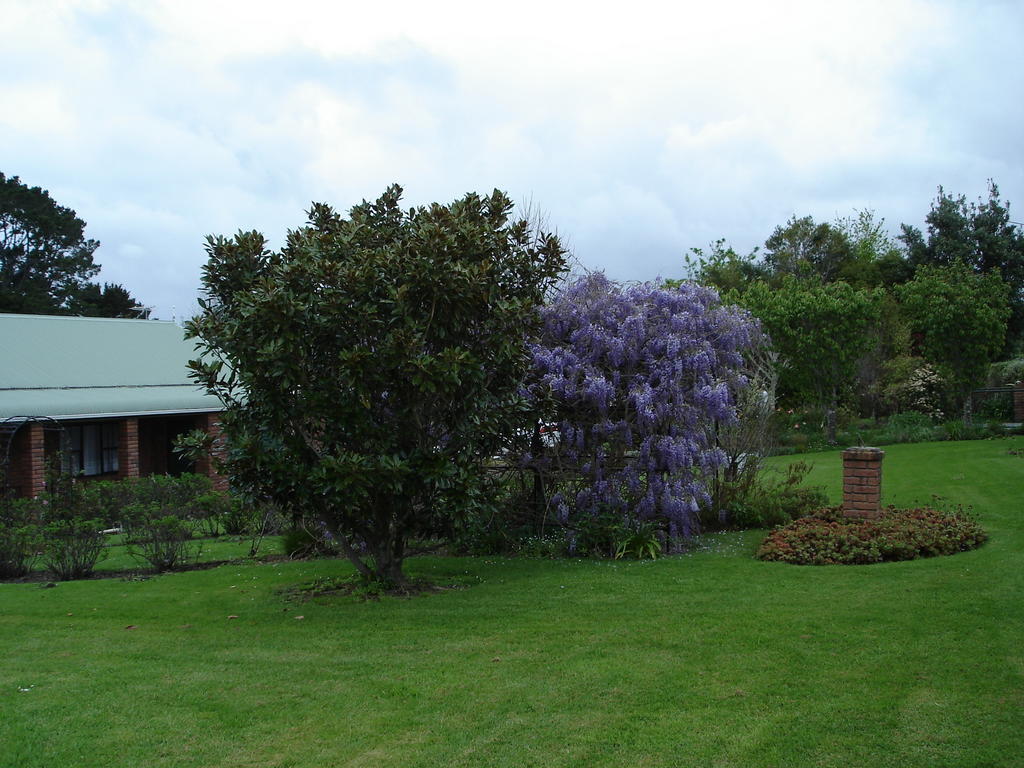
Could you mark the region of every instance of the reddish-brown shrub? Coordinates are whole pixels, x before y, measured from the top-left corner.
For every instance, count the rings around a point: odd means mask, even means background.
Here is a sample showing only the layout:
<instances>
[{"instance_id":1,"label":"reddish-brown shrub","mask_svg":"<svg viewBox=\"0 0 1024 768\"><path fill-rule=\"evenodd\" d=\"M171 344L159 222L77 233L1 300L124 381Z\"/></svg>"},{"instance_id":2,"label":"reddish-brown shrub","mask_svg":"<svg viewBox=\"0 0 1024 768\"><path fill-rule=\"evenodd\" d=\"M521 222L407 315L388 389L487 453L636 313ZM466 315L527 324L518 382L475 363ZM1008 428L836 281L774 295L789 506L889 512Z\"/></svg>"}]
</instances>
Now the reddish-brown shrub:
<instances>
[{"instance_id":1,"label":"reddish-brown shrub","mask_svg":"<svg viewBox=\"0 0 1024 768\"><path fill-rule=\"evenodd\" d=\"M808 565L849 564L863 564L951 554L975 548L987 539L987 535L974 518L961 508L948 512L925 508L909 509L888 508L879 519L845 519L839 506L823 509L773 530L762 543L755 555L760 559Z\"/></svg>"}]
</instances>

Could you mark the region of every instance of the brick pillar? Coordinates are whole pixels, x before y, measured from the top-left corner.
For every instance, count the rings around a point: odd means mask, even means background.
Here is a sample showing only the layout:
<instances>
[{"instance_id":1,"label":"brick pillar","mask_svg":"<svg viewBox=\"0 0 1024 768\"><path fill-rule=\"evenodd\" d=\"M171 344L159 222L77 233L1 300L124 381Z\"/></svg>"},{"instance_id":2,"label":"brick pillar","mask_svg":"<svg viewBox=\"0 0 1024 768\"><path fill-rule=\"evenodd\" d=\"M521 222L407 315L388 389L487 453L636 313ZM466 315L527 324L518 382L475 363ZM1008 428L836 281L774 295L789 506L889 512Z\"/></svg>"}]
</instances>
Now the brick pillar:
<instances>
[{"instance_id":1,"label":"brick pillar","mask_svg":"<svg viewBox=\"0 0 1024 768\"><path fill-rule=\"evenodd\" d=\"M212 448L210 454L197 460L195 466L195 472L210 478L213 484L214 489L224 491L228 489L227 478L218 473L215 459L223 455L224 443L218 413L209 413L197 417L196 427L206 432L212 439Z\"/></svg>"},{"instance_id":2,"label":"brick pillar","mask_svg":"<svg viewBox=\"0 0 1024 768\"><path fill-rule=\"evenodd\" d=\"M121 479L139 476L139 455L138 418L126 418L119 423L118 450L118 478Z\"/></svg>"},{"instance_id":3,"label":"brick pillar","mask_svg":"<svg viewBox=\"0 0 1024 768\"><path fill-rule=\"evenodd\" d=\"M846 517L874 518L881 515L881 491L883 450L871 447L846 448L843 452L843 512Z\"/></svg>"},{"instance_id":4,"label":"brick pillar","mask_svg":"<svg viewBox=\"0 0 1024 768\"><path fill-rule=\"evenodd\" d=\"M11 487L18 496L33 498L45 491L45 443L43 426L35 421L22 426L14 435L10 453L11 459L8 476Z\"/></svg>"},{"instance_id":5,"label":"brick pillar","mask_svg":"<svg viewBox=\"0 0 1024 768\"><path fill-rule=\"evenodd\" d=\"M1017 382L1014 386L1013 396L1014 414L1014 421L1020 423L1024 423L1024 382Z\"/></svg>"}]
</instances>

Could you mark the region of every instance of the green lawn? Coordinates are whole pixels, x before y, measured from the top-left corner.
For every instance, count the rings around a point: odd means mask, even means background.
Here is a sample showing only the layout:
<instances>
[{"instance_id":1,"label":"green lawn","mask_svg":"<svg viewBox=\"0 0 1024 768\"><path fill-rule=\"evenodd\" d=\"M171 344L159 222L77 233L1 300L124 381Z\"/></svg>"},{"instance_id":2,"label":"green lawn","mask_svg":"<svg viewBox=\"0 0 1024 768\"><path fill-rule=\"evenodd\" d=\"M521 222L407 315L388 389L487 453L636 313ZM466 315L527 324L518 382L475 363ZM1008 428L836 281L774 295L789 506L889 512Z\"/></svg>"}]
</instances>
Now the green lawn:
<instances>
[{"instance_id":1,"label":"green lawn","mask_svg":"<svg viewBox=\"0 0 1024 768\"><path fill-rule=\"evenodd\" d=\"M886 447L883 487L887 503L927 502L933 493L973 506L992 538L979 550L947 558L857 567L799 567L753 561L758 532L709 536L694 554L648 562L427 558L410 563L416 573L469 586L423 597L360 603L349 598L299 604L285 602L277 588L349 570L341 561L238 565L136 581L112 580L64 583L47 590L33 584L0 584L0 766L872 766L1024 766L1024 458L1007 454L1008 448L1024 449L1024 438ZM827 484L838 502L839 453L811 454L813 480Z\"/></svg>"}]
</instances>

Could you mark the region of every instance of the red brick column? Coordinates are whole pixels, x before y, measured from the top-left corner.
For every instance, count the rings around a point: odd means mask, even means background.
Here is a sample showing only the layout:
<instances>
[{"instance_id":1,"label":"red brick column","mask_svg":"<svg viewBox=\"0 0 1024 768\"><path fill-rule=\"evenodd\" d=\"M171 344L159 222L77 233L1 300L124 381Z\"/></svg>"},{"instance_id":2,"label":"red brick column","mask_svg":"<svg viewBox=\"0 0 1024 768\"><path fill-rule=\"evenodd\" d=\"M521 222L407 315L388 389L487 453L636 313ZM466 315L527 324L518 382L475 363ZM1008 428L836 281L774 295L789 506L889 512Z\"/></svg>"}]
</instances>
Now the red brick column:
<instances>
[{"instance_id":1,"label":"red brick column","mask_svg":"<svg viewBox=\"0 0 1024 768\"><path fill-rule=\"evenodd\" d=\"M45 491L45 451L43 426L35 421L24 425L15 433L11 447L11 462L9 468L9 483L16 493L23 497L35 497Z\"/></svg>"},{"instance_id":2,"label":"red brick column","mask_svg":"<svg viewBox=\"0 0 1024 768\"><path fill-rule=\"evenodd\" d=\"M1014 422L1024 422L1024 382L1017 382L1014 386L1013 396L1014 414Z\"/></svg>"},{"instance_id":3,"label":"red brick column","mask_svg":"<svg viewBox=\"0 0 1024 768\"><path fill-rule=\"evenodd\" d=\"M201 458L196 461L195 472L210 478L213 484L214 489L224 491L228 490L228 483L227 478L223 476L217 471L216 460L223 454L224 444L218 413L210 413L197 417L197 428L206 432L212 439L212 448L210 454Z\"/></svg>"},{"instance_id":4,"label":"red brick column","mask_svg":"<svg viewBox=\"0 0 1024 768\"><path fill-rule=\"evenodd\" d=\"M883 450L871 447L846 448L843 452L843 512L846 517L858 517L869 518L881 516L881 491Z\"/></svg>"},{"instance_id":5,"label":"red brick column","mask_svg":"<svg viewBox=\"0 0 1024 768\"><path fill-rule=\"evenodd\" d=\"M119 423L118 452L118 478L121 479L139 476L139 455L138 418L126 418Z\"/></svg>"}]
</instances>

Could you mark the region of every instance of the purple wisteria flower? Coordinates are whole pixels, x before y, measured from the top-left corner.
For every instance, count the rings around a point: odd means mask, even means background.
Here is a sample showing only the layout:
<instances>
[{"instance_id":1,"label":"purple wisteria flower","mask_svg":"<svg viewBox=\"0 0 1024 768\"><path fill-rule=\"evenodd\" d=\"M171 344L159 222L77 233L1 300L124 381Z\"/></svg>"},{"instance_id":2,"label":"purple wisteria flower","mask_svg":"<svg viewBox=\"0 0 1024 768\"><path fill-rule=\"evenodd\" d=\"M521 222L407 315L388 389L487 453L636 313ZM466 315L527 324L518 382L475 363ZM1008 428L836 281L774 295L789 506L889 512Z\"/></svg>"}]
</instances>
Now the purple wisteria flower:
<instances>
[{"instance_id":1,"label":"purple wisteria flower","mask_svg":"<svg viewBox=\"0 0 1024 768\"><path fill-rule=\"evenodd\" d=\"M735 418L733 392L745 382L740 372L744 352L756 340L756 323L743 310L723 306L714 290L686 283L676 288L651 284L621 285L596 272L572 283L542 310L542 336L531 350L536 379L531 392L537 399L555 403L561 438L551 450L556 454L554 464L562 469L573 468L583 482L557 492L557 515L563 522L613 511L628 521L660 520L671 537L686 537L698 532L698 506L708 499L704 477L725 459L708 441L704 426L709 421L728 422Z\"/></svg>"}]
</instances>

